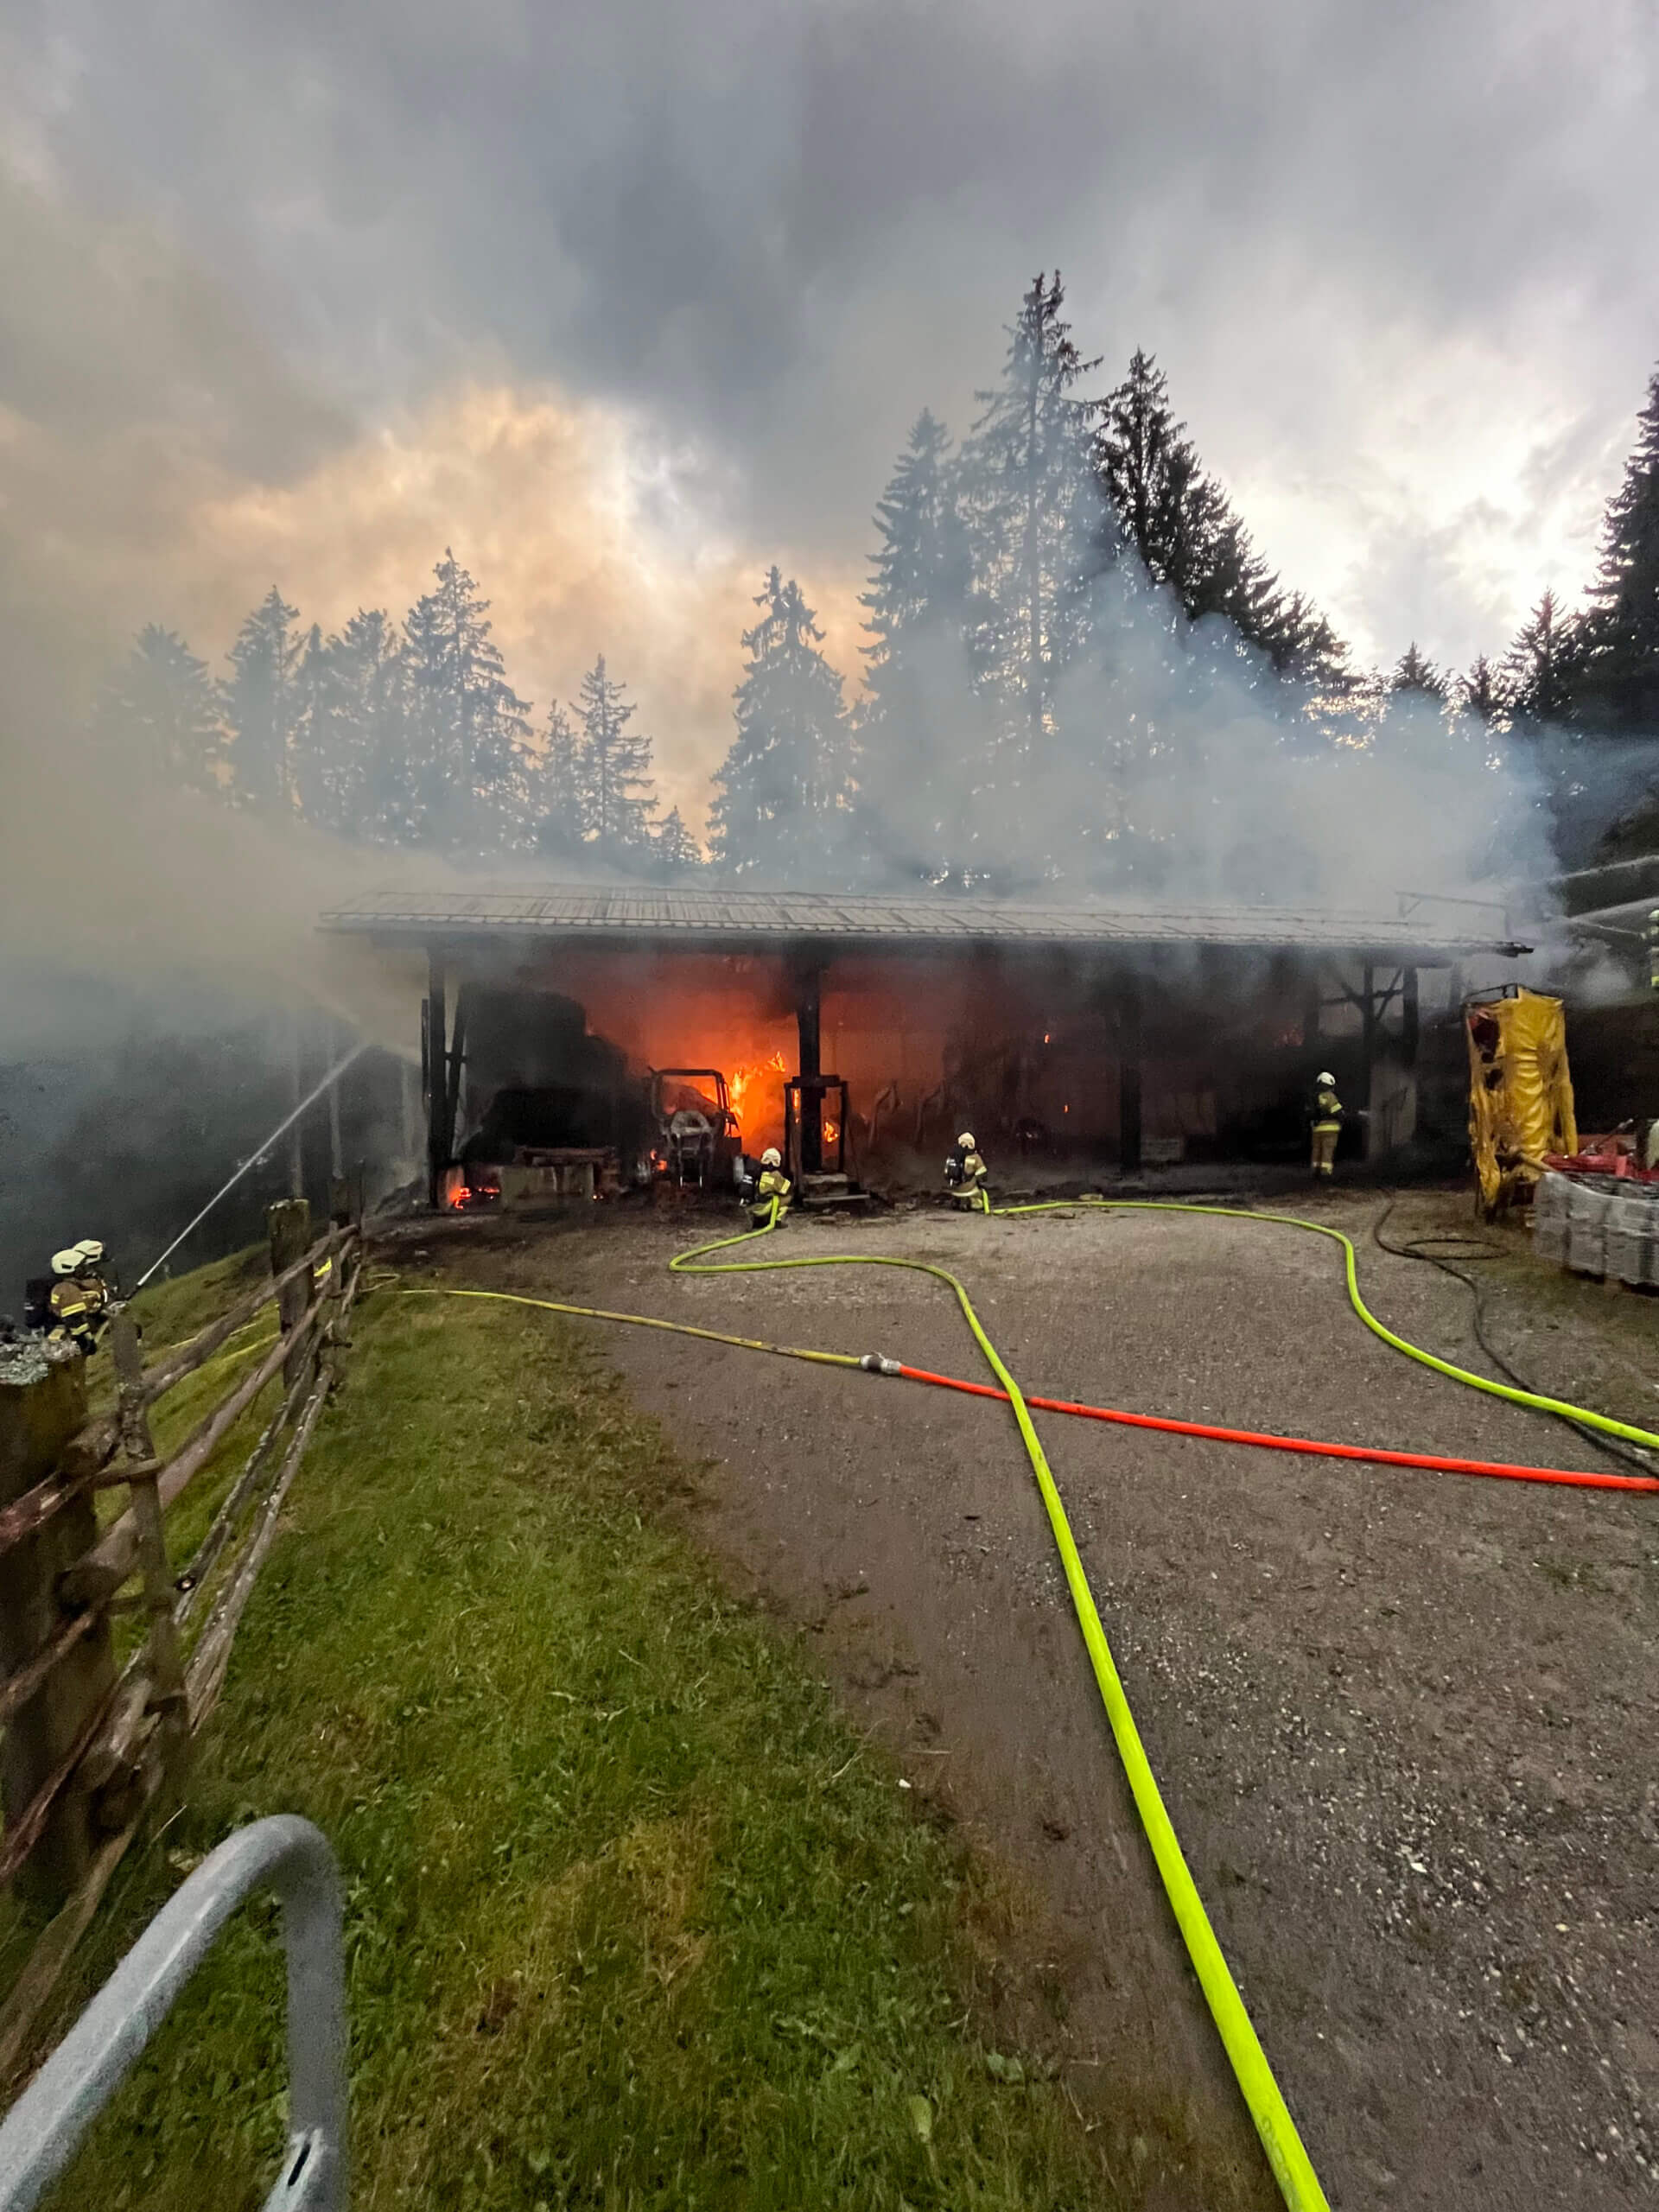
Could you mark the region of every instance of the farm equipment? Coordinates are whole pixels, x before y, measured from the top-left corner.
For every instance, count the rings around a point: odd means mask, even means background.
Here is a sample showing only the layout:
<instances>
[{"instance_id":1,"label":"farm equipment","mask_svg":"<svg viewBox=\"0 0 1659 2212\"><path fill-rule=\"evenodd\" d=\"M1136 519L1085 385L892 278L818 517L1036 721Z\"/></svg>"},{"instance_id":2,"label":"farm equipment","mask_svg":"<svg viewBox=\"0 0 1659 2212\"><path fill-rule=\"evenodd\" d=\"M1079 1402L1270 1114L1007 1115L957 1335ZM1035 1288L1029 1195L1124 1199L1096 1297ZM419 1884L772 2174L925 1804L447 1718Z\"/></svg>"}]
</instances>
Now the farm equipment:
<instances>
[{"instance_id":1,"label":"farm equipment","mask_svg":"<svg viewBox=\"0 0 1659 2212\"><path fill-rule=\"evenodd\" d=\"M652 1071L650 1080L650 1117L653 1137L653 1162L658 1173L677 1185L721 1189L733 1185L741 1138L724 1075L715 1069L669 1069Z\"/></svg>"}]
</instances>

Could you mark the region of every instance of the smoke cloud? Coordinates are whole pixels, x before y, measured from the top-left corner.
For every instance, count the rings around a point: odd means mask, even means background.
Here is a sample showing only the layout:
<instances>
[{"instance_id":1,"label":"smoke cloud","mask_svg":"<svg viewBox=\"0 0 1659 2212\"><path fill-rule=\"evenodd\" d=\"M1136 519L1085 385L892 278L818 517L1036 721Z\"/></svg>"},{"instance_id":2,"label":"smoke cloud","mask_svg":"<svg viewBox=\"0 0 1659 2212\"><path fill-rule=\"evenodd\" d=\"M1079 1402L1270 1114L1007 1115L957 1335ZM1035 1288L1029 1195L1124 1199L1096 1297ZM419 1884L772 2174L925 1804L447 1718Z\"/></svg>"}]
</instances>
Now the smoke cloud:
<instances>
[{"instance_id":1,"label":"smoke cloud","mask_svg":"<svg viewBox=\"0 0 1659 2212\"><path fill-rule=\"evenodd\" d=\"M1649 10L1614 0L1580 37L1542 0L1462 0L1360 13L1313 1L1263 11L1193 0L1148 12L1042 0L1015 10L987 0L824 0L785 11L753 0L537 9L367 0L352 8L226 0L207 26L188 12L92 0L16 0L0 41L0 122L14 161L62 205L111 209L166 238L323 406L369 430L468 384L635 409L665 449L715 455L709 523L818 579L855 568L868 541L868 497L925 401L961 430L1001 322L1037 264L1065 268L1079 334L1116 369L1138 342L1157 352L1201 443L1277 568L1321 601L1364 656L1394 659L1410 638L1457 665L1508 634L1545 584L1579 588L1659 327L1659 274L1646 247L1658 42Z\"/></svg>"}]
</instances>

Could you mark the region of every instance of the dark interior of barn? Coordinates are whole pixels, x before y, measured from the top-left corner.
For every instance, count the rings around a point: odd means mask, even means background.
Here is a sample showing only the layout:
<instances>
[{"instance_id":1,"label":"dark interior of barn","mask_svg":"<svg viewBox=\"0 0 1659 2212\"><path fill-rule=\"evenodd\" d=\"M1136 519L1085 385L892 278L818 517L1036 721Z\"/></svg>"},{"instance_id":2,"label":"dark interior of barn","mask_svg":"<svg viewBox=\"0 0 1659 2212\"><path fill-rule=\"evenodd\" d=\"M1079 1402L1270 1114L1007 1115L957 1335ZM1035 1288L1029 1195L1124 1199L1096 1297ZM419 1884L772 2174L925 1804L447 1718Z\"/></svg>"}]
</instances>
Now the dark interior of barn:
<instances>
[{"instance_id":1,"label":"dark interior of barn","mask_svg":"<svg viewBox=\"0 0 1659 2212\"><path fill-rule=\"evenodd\" d=\"M577 1188L620 1192L661 1180L728 1183L735 1160L778 1144L795 1173L894 1193L937 1182L939 1158L964 1128L1004 1166L1037 1180L1221 1161L1291 1160L1305 1144L1305 1102L1315 1073L1328 1067L1355 1111L1344 1143L1374 1160L1461 1131L1462 1046L1455 1014L1471 969L1518 949L1465 934L1263 911L1178 914L1020 908L938 899L890 900L546 890L365 903L325 923L425 954L429 982L421 1014L430 1202L465 1205L494 1195L517 1170L580 1171Z\"/></svg>"}]
</instances>

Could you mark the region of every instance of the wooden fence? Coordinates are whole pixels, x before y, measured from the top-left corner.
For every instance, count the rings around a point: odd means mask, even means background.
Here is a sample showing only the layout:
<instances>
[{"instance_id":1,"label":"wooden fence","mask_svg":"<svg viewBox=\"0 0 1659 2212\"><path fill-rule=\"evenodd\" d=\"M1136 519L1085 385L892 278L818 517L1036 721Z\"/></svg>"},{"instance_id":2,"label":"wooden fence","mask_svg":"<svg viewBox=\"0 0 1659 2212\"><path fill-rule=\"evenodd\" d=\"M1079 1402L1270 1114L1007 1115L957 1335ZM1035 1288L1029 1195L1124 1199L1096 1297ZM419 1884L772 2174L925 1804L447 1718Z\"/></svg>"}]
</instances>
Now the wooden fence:
<instances>
[{"instance_id":1,"label":"wooden fence","mask_svg":"<svg viewBox=\"0 0 1659 2212\"><path fill-rule=\"evenodd\" d=\"M333 1224L314 1243L307 1203L289 1200L270 1210L271 1275L219 1319L146 1368L133 1318L117 1308L109 1332L117 1387L114 1409L88 1419L87 1363L65 1347L32 1345L0 1365L0 1880L54 1911L0 2010L0 2082L13 2072L42 2006L147 1812L178 1797L194 1738L219 1698L238 1625L275 1535L280 1512L336 1374L361 1270L362 1235L340 1190ZM277 1337L166 1458L157 1454L151 1434L151 1408L182 1380L200 1370L276 1300ZM283 1394L188 1561L170 1557L165 1515L279 1374ZM128 1611L142 1617L143 1637L124 1666L117 1667L115 1619ZM126 1491L124 1510L100 1528L95 1498L115 1486Z\"/></svg>"}]
</instances>

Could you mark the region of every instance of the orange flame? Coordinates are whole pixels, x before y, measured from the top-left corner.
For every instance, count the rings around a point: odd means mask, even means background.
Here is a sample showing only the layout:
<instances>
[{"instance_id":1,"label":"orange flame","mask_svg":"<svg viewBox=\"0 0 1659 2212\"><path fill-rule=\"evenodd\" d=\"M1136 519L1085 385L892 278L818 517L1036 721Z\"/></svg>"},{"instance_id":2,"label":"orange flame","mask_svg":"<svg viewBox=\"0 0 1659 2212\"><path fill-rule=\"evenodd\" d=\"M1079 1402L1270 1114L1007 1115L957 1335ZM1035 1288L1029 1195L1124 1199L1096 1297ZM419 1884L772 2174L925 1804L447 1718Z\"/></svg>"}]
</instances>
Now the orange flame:
<instances>
[{"instance_id":1,"label":"orange flame","mask_svg":"<svg viewBox=\"0 0 1659 2212\"><path fill-rule=\"evenodd\" d=\"M822 1134L824 1141L830 1143L837 1141L840 1133L838 1122L831 1118L824 1118L822 1126Z\"/></svg>"},{"instance_id":2,"label":"orange flame","mask_svg":"<svg viewBox=\"0 0 1659 2212\"><path fill-rule=\"evenodd\" d=\"M741 1126L745 1117L747 1096L763 1077L772 1074L782 1076L787 1072L783 1053L780 1049L766 1060L747 1063L734 1067L728 1075L728 1088L733 1115Z\"/></svg>"}]
</instances>

